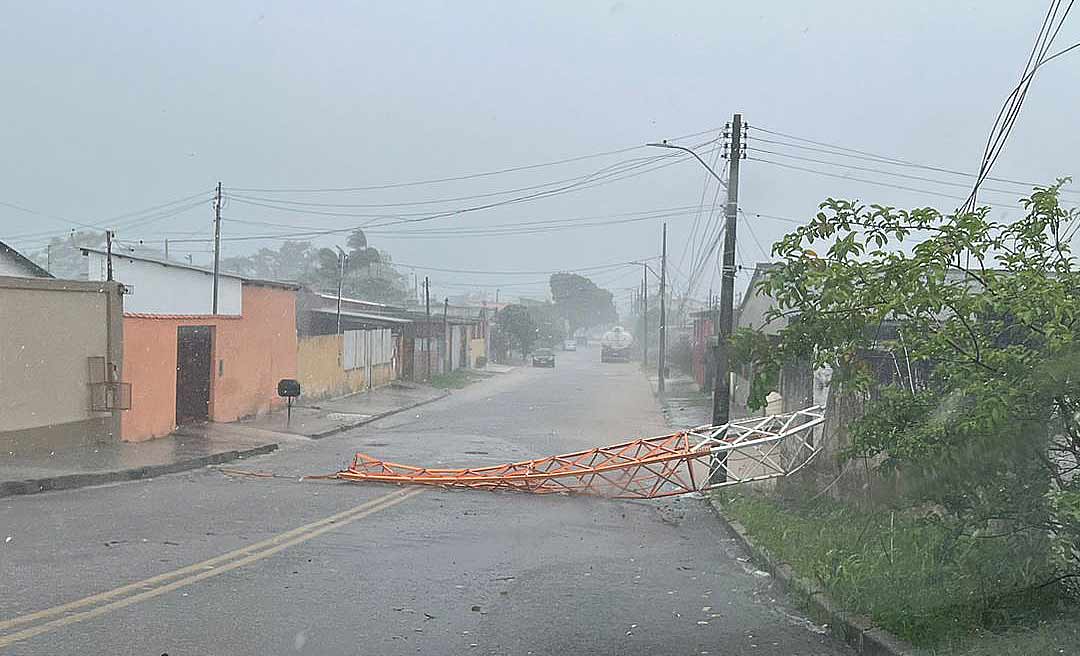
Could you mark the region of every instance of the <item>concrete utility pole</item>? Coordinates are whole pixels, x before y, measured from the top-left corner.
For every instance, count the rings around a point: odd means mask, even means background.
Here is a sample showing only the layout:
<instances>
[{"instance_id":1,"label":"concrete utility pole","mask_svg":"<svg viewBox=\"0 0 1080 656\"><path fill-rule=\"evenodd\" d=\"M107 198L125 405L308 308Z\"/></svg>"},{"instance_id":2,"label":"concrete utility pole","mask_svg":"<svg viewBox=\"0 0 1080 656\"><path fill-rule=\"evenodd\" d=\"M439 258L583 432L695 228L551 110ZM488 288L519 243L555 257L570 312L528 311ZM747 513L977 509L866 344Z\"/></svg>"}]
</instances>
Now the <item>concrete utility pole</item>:
<instances>
[{"instance_id":1,"label":"concrete utility pole","mask_svg":"<svg viewBox=\"0 0 1080 656\"><path fill-rule=\"evenodd\" d=\"M430 286L429 277L425 276L424 288L426 315L425 333L426 333L427 360L426 369L427 379L430 383L431 378L432 360L433 331L431 325L430 296Z\"/></svg>"},{"instance_id":2,"label":"concrete utility pole","mask_svg":"<svg viewBox=\"0 0 1080 656\"><path fill-rule=\"evenodd\" d=\"M730 416L731 384L731 373L728 340L732 336L736 245L736 226L738 206L739 170L742 153L742 138L743 126L741 114L735 113L732 120L730 149L728 153L729 171L727 186L727 202L725 208L725 226L718 331L717 337L716 368L713 395L713 408L712 425L720 425L728 423Z\"/></svg>"},{"instance_id":3,"label":"concrete utility pole","mask_svg":"<svg viewBox=\"0 0 1080 656\"><path fill-rule=\"evenodd\" d=\"M658 393L663 394L665 390L666 342L666 312L665 307L666 279L666 221L662 230L662 251L659 293L660 297L660 307L658 357Z\"/></svg>"},{"instance_id":4,"label":"concrete utility pole","mask_svg":"<svg viewBox=\"0 0 1080 656\"><path fill-rule=\"evenodd\" d=\"M46 248L47 252L47 264L46 271L51 274L51 244L47 244Z\"/></svg>"},{"instance_id":5,"label":"concrete utility pole","mask_svg":"<svg viewBox=\"0 0 1080 656\"><path fill-rule=\"evenodd\" d=\"M348 256L340 246L336 246L339 253L339 279L337 287L336 321L336 334L342 334L341 314L342 310L342 292L345 269Z\"/></svg>"},{"instance_id":6,"label":"concrete utility pole","mask_svg":"<svg viewBox=\"0 0 1080 656\"><path fill-rule=\"evenodd\" d=\"M113 231L109 230L106 230L107 269L106 281L111 281L114 279L113 274L112 251Z\"/></svg>"},{"instance_id":7,"label":"concrete utility pole","mask_svg":"<svg viewBox=\"0 0 1080 656\"><path fill-rule=\"evenodd\" d=\"M444 337L444 344L446 351L444 359L444 372L448 372L452 371L452 340L448 328L448 297L444 297L444 321L443 325Z\"/></svg>"},{"instance_id":8,"label":"concrete utility pole","mask_svg":"<svg viewBox=\"0 0 1080 656\"><path fill-rule=\"evenodd\" d=\"M222 203L222 183L219 181L216 192L216 197L214 205L215 210L214 235L213 287L212 300L212 315L218 315L219 283L220 238L221 209Z\"/></svg>"},{"instance_id":9,"label":"concrete utility pole","mask_svg":"<svg viewBox=\"0 0 1080 656\"><path fill-rule=\"evenodd\" d=\"M643 368L647 368L648 364L648 303L647 298L648 292L647 281L648 267L647 263L643 262L643 284L642 282L643 294L642 336L643 344Z\"/></svg>"},{"instance_id":10,"label":"concrete utility pole","mask_svg":"<svg viewBox=\"0 0 1080 656\"><path fill-rule=\"evenodd\" d=\"M165 237L164 242L164 256L166 261L170 260L169 259L169 239Z\"/></svg>"}]
</instances>

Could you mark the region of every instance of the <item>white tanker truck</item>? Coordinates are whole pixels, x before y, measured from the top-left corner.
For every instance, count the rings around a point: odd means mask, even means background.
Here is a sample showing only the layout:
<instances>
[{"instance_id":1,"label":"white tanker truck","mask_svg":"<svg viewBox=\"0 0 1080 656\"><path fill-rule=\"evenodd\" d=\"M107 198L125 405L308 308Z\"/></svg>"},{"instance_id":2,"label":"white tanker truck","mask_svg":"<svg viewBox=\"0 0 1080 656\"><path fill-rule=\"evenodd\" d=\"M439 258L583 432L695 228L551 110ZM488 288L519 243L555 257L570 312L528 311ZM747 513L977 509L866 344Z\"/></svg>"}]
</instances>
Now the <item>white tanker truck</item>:
<instances>
[{"instance_id":1,"label":"white tanker truck","mask_svg":"<svg viewBox=\"0 0 1080 656\"><path fill-rule=\"evenodd\" d=\"M631 350L634 340L632 334L626 331L621 326L616 326L602 336L601 341L601 362L629 362Z\"/></svg>"}]
</instances>

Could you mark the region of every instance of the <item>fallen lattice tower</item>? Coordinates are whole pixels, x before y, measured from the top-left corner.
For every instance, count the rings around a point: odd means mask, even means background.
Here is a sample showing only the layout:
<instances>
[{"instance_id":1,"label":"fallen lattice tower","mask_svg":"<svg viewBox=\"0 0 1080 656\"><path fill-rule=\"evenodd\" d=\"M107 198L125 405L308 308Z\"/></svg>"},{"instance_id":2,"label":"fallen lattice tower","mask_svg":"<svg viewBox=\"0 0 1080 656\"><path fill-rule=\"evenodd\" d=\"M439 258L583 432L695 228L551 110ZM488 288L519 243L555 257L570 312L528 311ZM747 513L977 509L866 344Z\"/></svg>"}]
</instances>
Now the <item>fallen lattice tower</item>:
<instances>
[{"instance_id":1,"label":"fallen lattice tower","mask_svg":"<svg viewBox=\"0 0 1080 656\"><path fill-rule=\"evenodd\" d=\"M349 468L337 473L334 478L356 482L376 482L494 490L512 490L543 494L552 493L594 494L614 498L655 498L696 492L760 480L789 476L803 467L821 451L820 439L815 440L815 428L824 422L824 409L817 406L796 412L737 420L721 426L703 426L666 435L639 439L578 452L486 467L459 469L424 468L380 460L358 452Z\"/></svg>"}]
</instances>

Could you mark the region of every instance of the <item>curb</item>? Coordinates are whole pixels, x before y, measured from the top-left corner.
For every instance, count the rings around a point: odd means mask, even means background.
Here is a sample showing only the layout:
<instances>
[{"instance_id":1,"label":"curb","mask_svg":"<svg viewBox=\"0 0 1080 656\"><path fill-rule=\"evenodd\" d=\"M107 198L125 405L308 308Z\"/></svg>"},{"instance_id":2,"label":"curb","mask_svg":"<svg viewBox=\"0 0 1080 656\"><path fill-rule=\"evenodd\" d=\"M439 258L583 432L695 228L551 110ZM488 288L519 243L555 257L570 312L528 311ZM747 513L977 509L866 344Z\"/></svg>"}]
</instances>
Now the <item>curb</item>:
<instances>
[{"instance_id":1,"label":"curb","mask_svg":"<svg viewBox=\"0 0 1080 656\"><path fill-rule=\"evenodd\" d=\"M371 423L390 416L422 406L445 398L451 394L448 390L435 397L373 415L362 420L338 426L318 433L315 433L305 436L311 439L321 439L327 437L358 427Z\"/></svg>"},{"instance_id":2,"label":"curb","mask_svg":"<svg viewBox=\"0 0 1080 656\"><path fill-rule=\"evenodd\" d=\"M278 449L278 443L269 443L248 449L225 451L183 461L119 470L68 474L51 477L18 481L0 481L0 498L19 495L35 494L50 491L67 490L110 483L137 480L190 470L240 459L270 453Z\"/></svg>"},{"instance_id":3,"label":"curb","mask_svg":"<svg viewBox=\"0 0 1080 656\"><path fill-rule=\"evenodd\" d=\"M753 542L745 528L737 521L726 517L710 497L708 504L720 521L726 525L736 537L738 541L765 570L769 572L784 590L799 597L805 601L811 617L819 623L827 624L832 634L843 640L863 656L914 656L915 650L912 645L873 625L867 618L841 610L817 584L796 575L788 564L777 560L766 550Z\"/></svg>"}]
</instances>

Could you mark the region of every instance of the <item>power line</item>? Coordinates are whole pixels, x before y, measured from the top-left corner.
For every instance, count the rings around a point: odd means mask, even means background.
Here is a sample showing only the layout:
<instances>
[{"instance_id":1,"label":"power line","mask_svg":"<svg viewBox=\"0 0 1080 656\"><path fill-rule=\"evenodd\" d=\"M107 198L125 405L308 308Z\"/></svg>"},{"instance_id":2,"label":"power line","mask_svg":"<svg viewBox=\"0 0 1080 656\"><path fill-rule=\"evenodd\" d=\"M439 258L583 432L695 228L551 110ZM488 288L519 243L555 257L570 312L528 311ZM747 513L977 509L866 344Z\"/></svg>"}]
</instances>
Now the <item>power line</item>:
<instances>
[{"instance_id":1,"label":"power line","mask_svg":"<svg viewBox=\"0 0 1080 656\"><path fill-rule=\"evenodd\" d=\"M632 266L639 266L641 262L660 259L656 256L593 266L564 268L544 271L503 271L481 270L469 270L433 267L397 262L387 263L393 266L436 272L483 275L536 275L595 271L608 270L621 267Z\"/></svg>"},{"instance_id":2,"label":"power line","mask_svg":"<svg viewBox=\"0 0 1080 656\"><path fill-rule=\"evenodd\" d=\"M432 214L425 212L380 214L310 210L304 210L267 203L238 199L237 202L297 214L379 219L395 219L395 223L421 222L458 215L466 213L545 198L561 194L588 189L637 176L686 161L673 155L660 155L646 162L629 166L623 170L615 172L595 172L564 186L489 203L443 211ZM653 162L674 157L674 161L648 166ZM711 153L713 149L709 149L703 152ZM637 170L631 174L626 172L631 170Z\"/></svg>"},{"instance_id":3,"label":"power line","mask_svg":"<svg viewBox=\"0 0 1080 656\"><path fill-rule=\"evenodd\" d=\"M1053 26L1062 0L1051 0L1046 16L1036 38L1035 43L1025 65L1019 82L1006 99L993 124L984 152L977 177L969 196L960 209L966 211L974 211L980 186L1001 154L1015 124L1034 78L1034 73L1046 62L1046 54L1057 36L1074 4L1074 0L1070 0L1058 20L1056 28ZM1055 58L1069 50L1054 54Z\"/></svg>"},{"instance_id":4,"label":"power line","mask_svg":"<svg viewBox=\"0 0 1080 656\"><path fill-rule=\"evenodd\" d=\"M399 188L434 184L472 179L559 165L625 153L644 148L642 144L622 148L538 163L523 165L488 171L438 178L405 182L362 186L311 188L267 188L231 187L231 191L262 193L318 193L368 191ZM676 137L675 140L691 138L718 131L718 127L708 129Z\"/></svg>"},{"instance_id":5,"label":"power line","mask_svg":"<svg viewBox=\"0 0 1080 656\"><path fill-rule=\"evenodd\" d=\"M100 220L97 224L73 223L81 227L92 230L98 230L107 227L114 227L120 229L127 229L139 225L171 217L198 206L208 199L209 191L194 194L143 209L122 214ZM69 231L43 231L8 236L12 240L29 239L66 235ZM20 208L31 213L41 214L35 211L25 208ZM112 223L124 218L128 220L117 223Z\"/></svg>"},{"instance_id":6,"label":"power line","mask_svg":"<svg viewBox=\"0 0 1080 656\"><path fill-rule=\"evenodd\" d=\"M488 198L535 190L562 184L582 181L582 175L532 185L485 193L425 200L388 203L333 203L300 201L233 194L233 199L271 203L289 206L343 208L367 208L371 209L419 206ZM657 160L660 156L649 156L620 161L584 177L588 178L623 165L631 169Z\"/></svg>"},{"instance_id":7,"label":"power line","mask_svg":"<svg viewBox=\"0 0 1080 656\"><path fill-rule=\"evenodd\" d=\"M928 177L906 174L888 170L836 162L765 149L752 146L747 149L756 152L765 153L802 161L824 164L841 168L870 172L902 178L967 189L971 185L964 183L940 180ZM1020 191L989 187L982 187L987 191L1006 194L1018 194Z\"/></svg>"},{"instance_id":8,"label":"power line","mask_svg":"<svg viewBox=\"0 0 1080 656\"><path fill-rule=\"evenodd\" d=\"M755 234L752 221L746 220L743 224L746 228L755 244L762 256L764 261L768 261L770 259L770 255L765 250ZM738 210L743 216L745 220L746 214L741 208Z\"/></svg>"},{"instance_id":9,"label":"power line","mask_svg":"<svg viewBox=\"0 0 1080 656\"><path fill-rule=\"evenodd\" d=\"M753 138L755 143L767 143L795 148L832 155L882 163L903 167L919 169L975 179L976 175L971 173L936 165L915 162L908 160L815 140L791 134L764 128L756 124L749 129L824 147L825 149L758 137ZM1040 184L1001 177L986 176L986 180L1021 186L1030 189ZM1080 191L1068 190L1063 190L1067 193L1080 194Z\"/></svg>"},{"instance_id":10,"label":"power line","mask_svg":"<svg viewBox=\"0 0 1080 656\"><path fill-rule=\"evenodd\" d=\"M749 159L784 168L802 171L830 177L908 191L938 196L951 199L964 201L966 197L961 197L940 192L918 188L899 185L840 174L778 162L758 157L753 157ZM1020 206L995 203L994 206L1015 209L1025 209Z\"/></svg>"},{"instance_id":11,"label":"power line","mask_svg":"<svg viewBox=\"0 0 1080 656\"><path fill-rule=\"evenodd\" d=\"M694 208L662 212L635 212L628 218L592 221L582 218L497 224L490 226L467 228L453 228L422 230L385 230L357 227L318 230L319 235L344 234L361 228L368 236L376 236L386 239L444 239L490 237L522 236L545 233L659 220L663 219L684 217L694 213ZM285 224L263 222L224 217L225 222L249 225L292 227ZM293 232L290 236L275 235L271 236L254 235L258 239L290 239L298 234ZM252 239L252 235L238 235L227 239Z\"/></svg>"}]
</instances>

